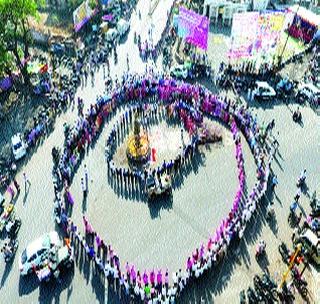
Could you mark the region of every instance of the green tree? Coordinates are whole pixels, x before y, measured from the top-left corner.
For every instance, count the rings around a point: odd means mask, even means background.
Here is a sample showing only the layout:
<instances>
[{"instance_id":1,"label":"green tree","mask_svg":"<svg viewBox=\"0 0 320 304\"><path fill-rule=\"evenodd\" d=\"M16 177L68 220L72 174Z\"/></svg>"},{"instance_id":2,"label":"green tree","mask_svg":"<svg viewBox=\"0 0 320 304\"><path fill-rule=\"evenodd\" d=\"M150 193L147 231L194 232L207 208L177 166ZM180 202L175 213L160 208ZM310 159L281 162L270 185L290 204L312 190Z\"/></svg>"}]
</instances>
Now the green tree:
<instances>
[{"instance_id":1,"label":"green tree","mask_svg":"<svg viewBox=\"0 0 320 304\"><path fill-rule=\"evenodd\" d=\"M27 69L27 65L22 63L29 55L29 49L32 42L32 38L30 34L29 21L30 17L38 18L38 6L43 4L42 0L0 0L0 46L0 69L4 69L1 71L7 73L12 69L13 65L20 71L25 85L29 85L30 81Z\"/></svg>"}]
</instances>

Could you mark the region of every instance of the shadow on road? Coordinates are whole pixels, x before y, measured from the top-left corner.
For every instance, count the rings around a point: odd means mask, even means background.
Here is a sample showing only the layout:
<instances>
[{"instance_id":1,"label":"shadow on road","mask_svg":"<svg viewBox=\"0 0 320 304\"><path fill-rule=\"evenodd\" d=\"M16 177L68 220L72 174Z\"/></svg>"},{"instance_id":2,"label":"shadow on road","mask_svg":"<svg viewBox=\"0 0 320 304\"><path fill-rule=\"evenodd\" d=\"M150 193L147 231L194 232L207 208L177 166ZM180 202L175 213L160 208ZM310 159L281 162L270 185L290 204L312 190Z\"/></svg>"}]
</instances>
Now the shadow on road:
<instances>
[{"instance_id":1,"label":"shadow on road","mask_svg":"<svg viewBox=\"0 0 320 304\"><path fill-rule=\"evenodd\" d=\"M222 261L202 276L196 281L190 282L190 286L183 292L178 302L179 303L214 303L214 296L221 294L227 288L230 278L238 265L244 264L248 270L252 262L249 254L247 245L256 244L262 232L262 227L267 224L266 218L265 216L266 212L267 198L262 198L258 208L258 212L255 213L248 225L242 240L235 240L231 243L226 255ZM264 271L268 272L268 268L269 262L267 257L258 263ZM270 195L270 191L266 194Z\"/></svg>"},{"instance_id":2,"label":"shadow on road","mask_svg":"<svg viewBox=\"0 0 320 304\"><path fill-rule=\"evenodd\" d=\"M1 287L3 287L8 276L12 268L12 266L13 260L10 262L5 264L5 269L1 279Z\"/></svg>"},{"instance_id":3,"label":"shadow on road","mask_svg":"<svg viewBox=\"0 0 320 304\"><path fill-rule=\"evenodd\" d=\"M87 284L90 282L92 289L96 295L96 299L99 303L104 304L105 302L105 285L104 274L100 273L95 266L94 260L90 260L85 251L83 247L80 243L77 243L75 247L75 263L81 273L85 279Z\"/></svg>"}]
</instances>

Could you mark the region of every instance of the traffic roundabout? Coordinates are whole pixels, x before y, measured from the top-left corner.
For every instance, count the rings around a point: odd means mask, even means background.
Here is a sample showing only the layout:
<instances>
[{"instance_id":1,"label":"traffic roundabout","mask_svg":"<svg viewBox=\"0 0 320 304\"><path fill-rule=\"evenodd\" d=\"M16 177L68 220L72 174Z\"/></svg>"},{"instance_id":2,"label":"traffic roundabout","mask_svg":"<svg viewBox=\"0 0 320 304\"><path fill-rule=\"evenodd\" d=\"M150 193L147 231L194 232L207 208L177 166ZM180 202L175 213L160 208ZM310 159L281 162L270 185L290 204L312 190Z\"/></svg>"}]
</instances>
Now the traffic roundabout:
<instances>
[{"instance_id":1,"label":"traffic roundabout","mask_svg":"<svg viewBox=\"0 0 320 304\"><path fill-rule=\"evenodd\" d=\"M148 299L157 299L162 300L179 297L191 280L196 279L211 269L225 256L228 246L242 238L244 230L266 190L272 156L262 145L259 140L259 129L255 120L245 108L231 100L215 95L202 86L185 83L157 75L140 76L132 75L124 77L123 86L114 90L110 95L98 98L96 103L90 107L88 112L73 129L66 141L56 171L60 181L55 190L58 203L55 209L55 213L66 233L70 234L73 246L82 246L101 272L108 280L109 284L117 286L121 297L130 295L144 301ZM121 113L119 127L115 126L107 136L105 158L108 165L108 172L122 185L130 191L135 188L144 189L148 188L148 179L151 175L160 184L163 177L171 176L173 193L176 176L181 175L181 168L201 153L202 145L221 140L221 131L208 132L209 128L204 128L204 120L218 121L225 128L229 130L235 146L234 152L237 169L237 188L227 214L216 228L212 227L206 240L202 236L202 243L185 260L185 269L173 272L172 280L167 267L161 269L148 271L131 263L121 263L120 258L111 243L99 236L106 234L94 229L93 220L83 211L82 216L85 232L73 221L73 214L78 213L71 190L74 177L78 167L85 158L86 151L93 148L100 134L116 113ZM150 110L157 114L160 109L168 115L178 120L181 125L181 133L186 132L188 141L181 146L177 155L160 163L155 162L151 166L147 164L154 157L148 135L150 124L144 112ZM135 125L132 145L137 147L137 141L143 139L146 149L144 155L149 155L144 161L143 170L115 167L112 158L120 139L123 141L130 132L126 126ZM247 141L256 163L256 181L254 187L249 191L246 184L246 176L244 168L243 139ZM147 119L144 127L133 121L136 113ZM137 134L143 134L137 140ZM184 187L182 182L178 187ZM125 110L129 104L129 111ZM130 150L130 139L128 145Z\"/></svg>"}]
</instances>

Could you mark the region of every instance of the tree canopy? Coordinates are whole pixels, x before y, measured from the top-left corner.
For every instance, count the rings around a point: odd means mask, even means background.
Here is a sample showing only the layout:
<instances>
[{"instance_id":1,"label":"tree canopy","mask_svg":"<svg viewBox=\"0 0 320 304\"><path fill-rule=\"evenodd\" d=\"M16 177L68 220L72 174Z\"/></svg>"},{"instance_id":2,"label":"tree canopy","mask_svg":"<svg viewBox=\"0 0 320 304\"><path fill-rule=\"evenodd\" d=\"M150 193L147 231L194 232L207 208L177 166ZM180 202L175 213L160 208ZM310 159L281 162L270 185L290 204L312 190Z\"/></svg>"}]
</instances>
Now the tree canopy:
<instances>
[{"instance_id":1,"label":"tree canopy","mask_svg":"<svg viewBox=\"0 0 320 304\"><path fill-rule=\"evenodd\" d=\"M28 18L33 17L37 18L38 14L38 6L43 4L43 0L0 0L0 74L11 74L15 69L20 71L24 81L27 85L29 83L29 79L26 67L23 63L25 59L29 56L29 48L32 40L31 38Z\"/></svg>"}]
</instances>

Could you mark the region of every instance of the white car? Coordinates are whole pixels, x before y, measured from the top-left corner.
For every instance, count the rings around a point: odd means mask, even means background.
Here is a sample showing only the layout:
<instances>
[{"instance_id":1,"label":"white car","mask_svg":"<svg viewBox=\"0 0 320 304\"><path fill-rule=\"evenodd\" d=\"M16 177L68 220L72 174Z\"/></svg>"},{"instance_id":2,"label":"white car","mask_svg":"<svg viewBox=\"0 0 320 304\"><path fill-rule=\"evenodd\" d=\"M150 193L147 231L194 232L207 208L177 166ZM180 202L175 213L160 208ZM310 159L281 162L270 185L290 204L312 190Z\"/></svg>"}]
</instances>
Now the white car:
<instances>
[{"instance_id":1,"label":"white car","mask_svg":"<svg viewBox=\"0 0 320 304\"><path fill-rule=\"evenodd\" d=\"M252 93L252 98L255 99L265 99L263 100L270 99L276 97L276 92L267 82L261 81L256 81L255 86L255 88Z\"/></svg>"},{"instance_id":2,"label":"white car","mask_svg":"<svg viewBox=\"0 0 320 304\"><path fill-rule=\"evenodd\" d=\"M122 36L128 31L130 26L129 22L125 21L127 20L121 19L120 19L117 24L117 30L120 36Z\"/></svg>"},{"instance_id":3,"label":"white car","mask_svg":"<svg viewBox=\"0 0 320 304\"><path fill-rule=\"evenodd\" d=\"M317 105L319 104L320 96L320 89L311 83L305 84L305 83L298 85L298 91L297 96L300 97L305 98L310 102L314 103Z\"/></svg>"},{"instance_id":4,"label":"white car","mask_svg":"<svg viewBox=\"0 0 320 304\"><path fill-rule=\"evenodd\" d=\"M109 42L113 42L117 37L118 35L118 31L116 29L112 28L108 30L105 36L105 40Z\"/></svg>"},{"instance_id":5,"label":"white car","mask_svg":"<svg viewBox=\"0 0 320 304\"><path fill-rule=\"evenodd\" d=\"M25 275L29 274L33 271L33 267L41 265L42 261L43 263L47 254L54 246L61 247L62 243L56 231L52 231L48 233L30 243L22 253L19 259L19 265L20 275Z\"/></svg>"},{"instance_id":6,"label":"white car","mask_svg":"<svg viewBox=\"0 0 320 304\"><path fill-rule=\"evenodd\" d=\"M25 142L23 140L20 133L16 133L18 134L13 135L11 139L11 141L12 149L15 160L18 160L25 156L27 151L26 150L27 146Z\"/></svg>"}]
</instances>

